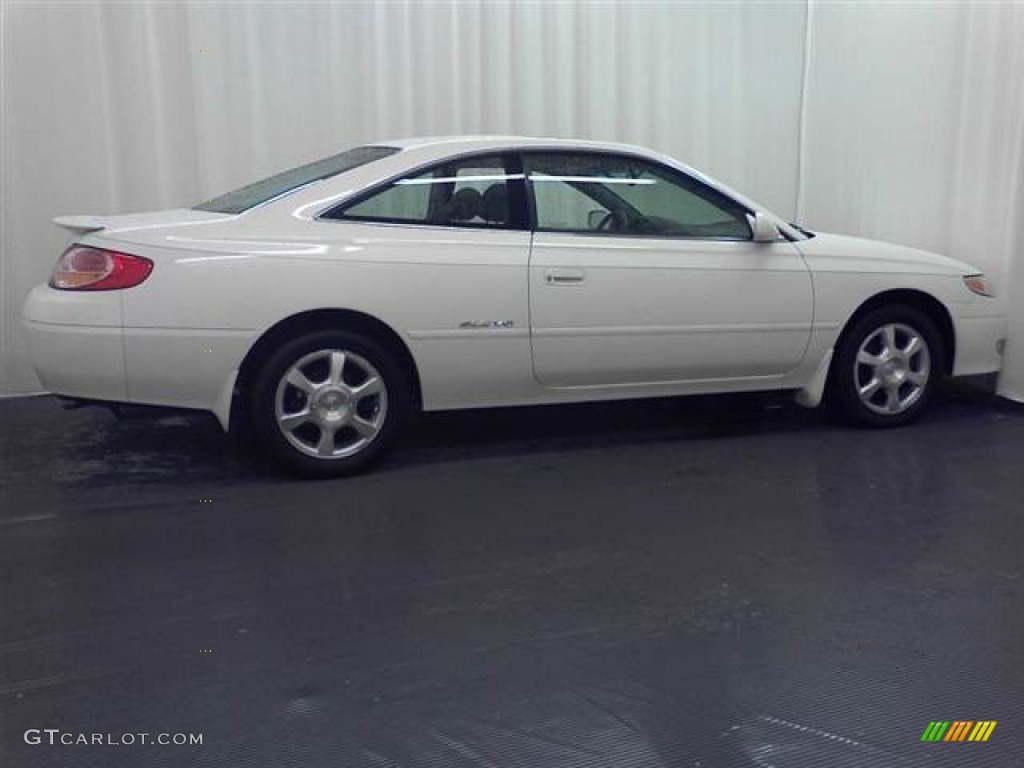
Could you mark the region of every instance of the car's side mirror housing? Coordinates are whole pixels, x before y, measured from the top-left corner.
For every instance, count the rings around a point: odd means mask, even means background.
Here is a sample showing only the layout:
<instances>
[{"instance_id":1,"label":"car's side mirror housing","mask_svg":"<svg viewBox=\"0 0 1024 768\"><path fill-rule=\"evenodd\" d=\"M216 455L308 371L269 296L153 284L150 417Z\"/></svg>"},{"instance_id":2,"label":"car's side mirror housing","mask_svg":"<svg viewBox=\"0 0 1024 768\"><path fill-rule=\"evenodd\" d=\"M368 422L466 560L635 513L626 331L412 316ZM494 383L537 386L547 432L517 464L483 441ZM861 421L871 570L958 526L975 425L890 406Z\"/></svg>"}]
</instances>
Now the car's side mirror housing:
<instances>
[{"instance_id":1,"label":"car's side mirror housing","mask_svg":"<svg viewBox=\"0 0 1024 768\"><path fill-rule=\"evenodd\" d=\"M769 217L757 210L753 215L752 220L753 242L766 243L777 242L780 238L780 233L778 227L771 221Z\"/></svg>"}]
</instances>

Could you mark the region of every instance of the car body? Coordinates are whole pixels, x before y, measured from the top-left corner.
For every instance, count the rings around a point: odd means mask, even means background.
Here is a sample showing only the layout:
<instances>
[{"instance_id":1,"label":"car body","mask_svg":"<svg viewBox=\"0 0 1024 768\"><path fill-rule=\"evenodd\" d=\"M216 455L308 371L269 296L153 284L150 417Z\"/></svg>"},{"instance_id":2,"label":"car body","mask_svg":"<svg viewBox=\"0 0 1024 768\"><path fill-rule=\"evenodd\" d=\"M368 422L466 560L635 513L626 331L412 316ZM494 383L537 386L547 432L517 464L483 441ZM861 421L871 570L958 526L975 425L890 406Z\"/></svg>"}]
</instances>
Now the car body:
<instances>
[{"instance_id":1,"label":"car body","mask_svg":"<svg viewBox=\"0 0 1024 768\"><path fill-rule=\"evenodd\" d=\"M839 408L861 424L896 425L916 418L938 376L988 373L999 369L1006 320L976 267L912 248L803 230L695 170L650 150L621 144L514 137L447 137L383 142L319 161L188 209L113 216L75 216L54 220L73 234L73 246L58 264L53 280L32 290L23 309L35 369L50 392L83 399L212 410L226 430L240 418L263 423L264 441L290 465L313 474L340 474L362 465L391 437L382 427L414 409L439 410L758 390L792 390L809 407L850 379ZM358 382L383 379L363 418L355 418ZM339 450L323 436L341 422L357 450ZM313 413L300 438L280 424L295 413ZM348 358L357 383L339 383ZM283 381L288 374L302 386L293 392ZM276 381L265 380L272 363L279 368ZM876 318L872 328L857 328L865 317ZM841 351L849 358L836 374ZM292 357L274 362L285 347Z\"/></svg>"}]
</instances>

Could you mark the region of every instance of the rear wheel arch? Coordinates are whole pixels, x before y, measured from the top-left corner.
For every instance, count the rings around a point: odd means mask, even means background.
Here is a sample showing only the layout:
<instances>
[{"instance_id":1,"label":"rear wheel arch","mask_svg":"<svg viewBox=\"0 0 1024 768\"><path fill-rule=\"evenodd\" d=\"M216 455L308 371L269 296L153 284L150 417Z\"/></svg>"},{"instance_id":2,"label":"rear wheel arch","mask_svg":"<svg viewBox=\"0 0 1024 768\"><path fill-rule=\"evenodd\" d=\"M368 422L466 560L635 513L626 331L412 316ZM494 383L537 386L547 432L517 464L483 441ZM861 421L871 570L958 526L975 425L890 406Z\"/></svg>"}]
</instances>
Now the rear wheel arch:
<instances>
[{"instance_id":1,"label":"rear wheel arch","mask_svg":"<svg viewBox=\"0 0 1024 768\"><path fill-rule=\"evenodd\" d=\"M419 374L414 358L405 342L393 328L377 318L358 311L332 308L306 311L285 318L266 330L250 348L240 366L232 403L231 425L243 424L245 419L235 419L239 408L245 407L247 395L251 392L261 366L284 344L302 336L320 331L339 330L361 335L375 341L392 354L401 367L409 388L413 407L420 407L422 400Z\"/></svg>"}]
</instances>

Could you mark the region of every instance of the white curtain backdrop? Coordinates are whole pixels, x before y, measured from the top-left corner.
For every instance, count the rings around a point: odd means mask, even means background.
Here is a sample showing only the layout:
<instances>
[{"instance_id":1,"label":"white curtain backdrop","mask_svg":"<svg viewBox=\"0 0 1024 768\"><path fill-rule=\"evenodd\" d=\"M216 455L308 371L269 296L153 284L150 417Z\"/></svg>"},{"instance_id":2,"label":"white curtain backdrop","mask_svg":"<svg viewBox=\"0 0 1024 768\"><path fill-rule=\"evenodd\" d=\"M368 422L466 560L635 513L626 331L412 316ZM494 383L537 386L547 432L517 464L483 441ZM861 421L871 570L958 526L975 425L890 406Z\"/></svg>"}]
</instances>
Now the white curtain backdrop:
<instances>
[{"instance_id":1,"label":"white curtain backdrop","mask_svg":"<svg viewBox=\"0 0 1024 768\"><path fill-rule=\"evenodd\" d=\"M2 71L3 232L0 259L0 393L35 391L19 318L25 292L45 277L66 239L49 221L60 214L125 212L191 204L254 179L357 143L401 136L453 133L520 133L620 140L653 146L705 170L789 218L797 214L806 225L931 248L978 263L998 277L1001 292L1024 298L1024 203L1022 157L1024 142L1024 6L992 4L730 3L409 2L289 3L3 2ZM1003 389L1024 399L1024 348L1013 346ZM1024 313L1014 307L1018 344L1024 344Z\"/></svg>"},{"instance_id":2,"label":"white curtain backdrop","mask_svg":"<svg viewBox=\"0 0 1024 768\"><path fill-rule=\"evenodd\" d=\"M798 216L811 227L883 239L937 251L973 263L990 273L1010 313L1010 345L999 391L1024 402L1024 26L1024 3L814 3L809 4L808 61Z\"/></svg>"}]
</instances>

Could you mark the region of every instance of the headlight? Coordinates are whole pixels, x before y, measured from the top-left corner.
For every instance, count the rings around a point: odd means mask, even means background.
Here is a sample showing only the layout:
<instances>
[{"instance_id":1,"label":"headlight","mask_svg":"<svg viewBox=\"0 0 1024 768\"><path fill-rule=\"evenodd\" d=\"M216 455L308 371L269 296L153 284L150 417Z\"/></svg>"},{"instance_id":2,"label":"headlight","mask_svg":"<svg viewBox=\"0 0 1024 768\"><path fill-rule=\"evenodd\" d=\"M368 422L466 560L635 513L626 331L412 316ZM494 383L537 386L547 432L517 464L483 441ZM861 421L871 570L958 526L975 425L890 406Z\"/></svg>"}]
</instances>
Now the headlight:
<instances>
[{"instance_id":1,"label":"headlight","mask_svg":"<svg viewBox=\"0 0 1024 768\"><path fill-rule=\"evenodd\" d=\"M967 275L963 279L965 286L972 292L978 295L989 297L993 296L988 283L987 279L984 274Z\"/></svg>"}]
</instances>

